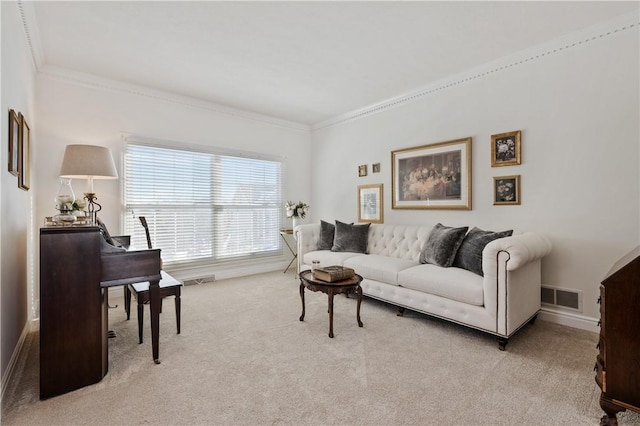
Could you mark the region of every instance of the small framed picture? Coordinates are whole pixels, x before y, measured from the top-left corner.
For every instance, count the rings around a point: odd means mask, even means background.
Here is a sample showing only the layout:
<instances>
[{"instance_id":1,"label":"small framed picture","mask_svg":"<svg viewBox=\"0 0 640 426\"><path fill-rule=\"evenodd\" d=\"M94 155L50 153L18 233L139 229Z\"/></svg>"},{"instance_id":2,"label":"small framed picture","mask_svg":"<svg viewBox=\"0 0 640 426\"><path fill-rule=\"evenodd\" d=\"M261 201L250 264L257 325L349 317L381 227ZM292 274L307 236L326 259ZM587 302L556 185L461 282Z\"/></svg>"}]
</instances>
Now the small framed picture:
<instances>
[{"instance_id":1,"label":"small framed picture","mask_svg":"<svg viewBox=\"0 0 640 426\"><path fill-rule=\"evenodd\" d=\"M30 186L30 128L25 118L22 114L19 114L21 124L18 160L18 166L19 170L18 179L18 187L28 192Z\"/></svg>"},{"instance_id":2,"label":"small framed picture","mask_svg":"<svg viewBox=\"0 0 640 426\"><path fill-rule=\"evenodd\" d=\"M8 127L9 131L8 142L8 171L15 176L18 176L19 172L18 162L19 160L20 134L20 130L21 124L18 116L12 108L9 112L9 123Z\"/></svg>"},{"instance_id":3,"label":"small framed picture","mask_svg":"<svg viewBox=\"0 0 640 426\"><path fill-rule=\"evenodd\" d=\"M366 164L358 166L358 176L361 177L367 176L367 165Z\"/></svg>"},{"instance_id":4,"label":"small framed picture","mask_svg":"<svg viewBox=\"0 0 640 426\"><path fill-rule=\"evenodd\" d=\"M372 184L370 185L366 185L358 186L358 222L379 223L383 222L383 184Z\"/></svg>"},{"instance_id":5,"label":"small framed picture","mask_svg":"<svg viewBox=\"0 0 640 426\"><path fill-rule=\"evenodd\" d=\"M516 165L521 164L521 130L492 135L491 138L491 166L494 167Z\"/></svg>"},{"instance_id":6,"label":"small framed picture","mask_svg":"<svg viewBox=\"0 0 640 426\"><path fill-rule=\"evenodd\" d=\"M520 175L513 175L511 176L506 176L494 177L494 205L521 205Z\"/></svg>"},{"instance_id":7,"label":"small framed picture","mask_svg":"<svg viewBox=\"0 0 640 426\"><path fill-rule=\"evenodd\" d=\"M372 164L372 173L379 173L380 171L380 163L376 163Z\"/></svg>"}]
</instances>

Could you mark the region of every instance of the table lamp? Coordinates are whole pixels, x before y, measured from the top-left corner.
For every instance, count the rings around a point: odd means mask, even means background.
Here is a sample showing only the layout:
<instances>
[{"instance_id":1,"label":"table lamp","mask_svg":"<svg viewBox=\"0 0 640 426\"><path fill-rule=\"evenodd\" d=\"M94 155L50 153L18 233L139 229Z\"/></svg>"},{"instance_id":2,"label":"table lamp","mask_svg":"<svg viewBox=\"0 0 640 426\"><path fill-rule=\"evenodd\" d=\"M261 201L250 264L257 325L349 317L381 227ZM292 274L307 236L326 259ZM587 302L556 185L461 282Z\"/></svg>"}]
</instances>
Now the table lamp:
<instances>
[{"instance_id":1,"label":"table lamp","mask_svg":"<svg viewBox=\"0 0 640 426\"><path fill-rule=\"evenodd\" d=\"M88 179L88 191L83 194L88 203L88 210L92 223L96 225L96 213L101 210L102 206L95 201L97 198L93 188L93 179L118 179L118 174L110 148L100 146L88 145L67 145L60 171L60 177L74 179Z\"/></svg>"}]
</instances>

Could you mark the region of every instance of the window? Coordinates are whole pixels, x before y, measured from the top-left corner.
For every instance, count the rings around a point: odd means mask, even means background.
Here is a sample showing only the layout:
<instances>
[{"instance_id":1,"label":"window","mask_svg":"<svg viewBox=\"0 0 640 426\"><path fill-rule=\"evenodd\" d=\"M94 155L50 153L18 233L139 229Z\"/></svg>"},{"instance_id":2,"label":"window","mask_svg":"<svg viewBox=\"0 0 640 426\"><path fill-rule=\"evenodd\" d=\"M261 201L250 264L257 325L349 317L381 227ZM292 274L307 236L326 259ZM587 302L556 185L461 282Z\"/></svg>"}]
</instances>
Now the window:
<instances>
[{"instance_id":1,"label":"window","mask_svg":"<svg viewBox=\"0 0 640 426\"><path fill-rule=\"evenodd\" d=\"M162 256L164 264L237 259L268 255L282 255L282 249L279 232L282 214L281 189L281 162L275 161L171 147L158 146L128 141L125 148L124 173L125 232L132 236L132 245L146 248L146 237L138 216L146 216L154 247L162 249Z\"/></svg>"}]
</instances>

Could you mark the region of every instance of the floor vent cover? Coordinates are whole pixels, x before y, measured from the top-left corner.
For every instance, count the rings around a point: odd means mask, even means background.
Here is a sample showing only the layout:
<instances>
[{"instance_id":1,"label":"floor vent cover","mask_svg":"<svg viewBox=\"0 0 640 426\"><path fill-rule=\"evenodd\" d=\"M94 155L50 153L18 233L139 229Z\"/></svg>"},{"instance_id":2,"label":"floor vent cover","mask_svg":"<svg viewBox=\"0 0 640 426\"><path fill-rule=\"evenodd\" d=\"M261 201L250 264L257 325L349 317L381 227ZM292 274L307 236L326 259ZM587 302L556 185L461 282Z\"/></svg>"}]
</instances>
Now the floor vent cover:
<instances>
[{"instance_id":1,"label":"floor vent cover","mask_svg":"<svg viewBox=\"0 0 640 426\"><path fill-rule=\"evenodd\" d=\"M193 279L183 281L185 286L192 285L197 285L209 282L211 282L215 281L215 275L210 275L212 276L210 276Z\"/></svg>"},{"instance_id":2,"label":"floor vent cover","mask_svg":"<svg viewBox=\"0 0 640 426\"><path fill-rule=\"evenodd\" d=\"M542 286L541 291L541 300L542 304L565 308L582 312L583 306L583 299L582 291L573 289L568 289L556 287Z\"/></svg>"}]
</instances>

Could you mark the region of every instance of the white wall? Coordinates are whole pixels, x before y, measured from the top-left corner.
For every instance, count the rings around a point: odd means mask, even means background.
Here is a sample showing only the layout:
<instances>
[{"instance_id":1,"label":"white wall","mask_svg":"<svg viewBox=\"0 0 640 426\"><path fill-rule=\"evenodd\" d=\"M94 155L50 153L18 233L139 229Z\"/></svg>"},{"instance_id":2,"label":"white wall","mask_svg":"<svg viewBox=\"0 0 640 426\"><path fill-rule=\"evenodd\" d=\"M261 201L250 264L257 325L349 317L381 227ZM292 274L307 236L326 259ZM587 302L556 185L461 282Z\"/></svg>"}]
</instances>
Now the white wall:
<instances>
[{"instance_id":1,"label":"white wall","mask_svg":"<svg viewBox=\"0 0 640 426\"><path fill-rule=\"evenodd\" d=\"M37 78L37 99L40 145L35 177L39 190L35 205L36 216L39 221L56 213L53 200L58 186L58 177L65 146L69 144L92 144L110 147L121 176L123 132L140 136L215 147L227 150L262 153L282 159L284 163L284 198L303 198L310 190L310 177L308 173L310 154L310 132L308 127L200 102L163 93L54 69L46 68ZM113 234L121 232L121 181L105 181L94 181L94 189L103 208L100 215ZM176 274L181 278L192 278L215 273L217 278L224 278L219 267ZM74 180L72 184L77 196L86 191L86 181ZM252 270L245 267L238 274ZM277 270L281 264L271 266ZM283 256L284 266L288 263Z\"/></svg>"},{"instance_id":2,"label":"white wall","mask_svg":"<svg viewBox=\"0 0 640 426\"><path fill-rule=\"evenodd\" d=\"M32 181L31 191L26 192L18 188L18 178L8 172L8 111L12 109L23 114L30 126L32 150L37 147L35 106L34 102L35 72L22 27L18 8L16 2L3 2L1 4L1 92L2 114L1 136L0 207L1 237L0 256L1 288L0 292L1 314L1 367L4 390L12 356L20 340L28 328L28 320L33 316L31 291L33 284L31 268L34 246L32 229L30 225L32 198L36 192Z\"/></svg>"},{"instance_id":3,"label":"white wall","mask_svg":"<svg viewBox=\"0 0 640 426\"><path fill-rule=\"evenodd\" d=\"M613 262L640 243L639 111L639 54L637 19L635 27L590 40L591 34L579 34L574 38L588 41L572 46L562 39L540 49L550 53L519 63L523 56L502 59L501 63L514 65L484 75L476 70L451 81L461 82L429 93L405 104L363 118L318 128L313 132L312 211L313 219L357 221L357 185L384 183L384 223L466 225L495 230L513 229L538 231L550 237L555 248L542 264L543 284L584 291L583 316L594 319L600 316L596 302L599 283ZM396 210L391 208L391 151L469 136L473 138L473 207L472 211ZM490 164L490 135L522 129L522 165L492 168ZM522 204L518 206L492 206L493 176L521 174ZM359 179L357 172L358 164L369 164L369 175ZM371 163L381 162L381 174L371 174Z\"/></svg>"}]
</instances>

